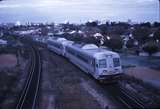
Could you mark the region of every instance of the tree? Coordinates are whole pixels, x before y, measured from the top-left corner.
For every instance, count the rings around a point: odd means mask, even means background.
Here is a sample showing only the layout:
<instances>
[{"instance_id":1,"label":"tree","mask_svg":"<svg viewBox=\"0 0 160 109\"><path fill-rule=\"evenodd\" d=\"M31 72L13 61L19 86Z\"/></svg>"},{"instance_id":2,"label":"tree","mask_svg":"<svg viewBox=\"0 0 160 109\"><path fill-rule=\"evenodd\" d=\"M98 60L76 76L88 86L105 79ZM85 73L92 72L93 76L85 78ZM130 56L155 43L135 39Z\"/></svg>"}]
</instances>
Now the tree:
<instances>
[{"instance_id":1,"label":"tree","mask_svg":"<svg viewBox=\"0 0 160 109\"><path fill-rule=\"evenodd\" d=\"M159 29L155 31L154 36L154 38L160 40L160 27Z\"/></svg>"},{"instance_id":2,"label":"tree","mask_svg":"<svg viewBox=\"0 0 160 109\"><path fill-rule=\"evenodd\" d=\"M145 43L145 45L143 46L143 50L149 54L150 57L153 53L159 52L158 51L158 47L156 43L154 42L149 42Z\"/></svg>"},{"instance_id":3,"label":"tree","mask_svg":"<svg viewBox=\"0 0 160 109\"><path fill-rule=\"evenodd\" d=\"M98 21L91 21L93 22L88 22L87 21L86 26L90 27L94 27L98 26Z\"/></svg>"},{"instance_id":4,"label":"tree","mask_svg":"<svg viewBox=\"0 0 160 109\"><path fill-rule=\"evenodd\" d=\"M108 31L106 30L108 29L106 24L101 24L103 25L99 25L99 29L100 29L102 34L104 35L107 34Z\"/></svg>"},{"instance_id":5,"label":"tree","mask_svg":"<svg viewBox=\"0 0 160 109\"><path fill-rule=\"evenodd\" d=\"M68 39L75 42L82 42L83 38L81 35L77 34L78 35L69 35Z\"/></svg>"},{"instance_id":6,"label":"tree","mask_svg":"<svg viewBox=\"0 0 160 109\"><path fill-rule=\"evenodd\" d=\"M106 40L104 45L112 49L113 51L117 49L121 49L123 45L122 39L118 38L111 38L110 40Z\"/></svg>"},{"instance_id":7,"label":"tree","mask_svg":"<svg viewBox=\"0 0 160 109\"><path fill-rule=\"evenodd\" d=\"M130 39L129 41L128 39L126 46L128 47L126 48L130 48L134 47L134 39Z\"/></svg>"},{"instance_id":8,"label":"tree","mask_svg":"<svg viewBox=\"0 0 160 109\"><path fill-rule=\"evenodd\" d=\"M146 27L151 28L151 23L149 22L145 22L147 23L141 23L140 26L142 27Z\"/></svg>"},{"instance_id":9,"label":"tree","mask_svg":"<svg viewBox=\"0 0 160 109\"><path fill-rule=\"evenodd\" d=\"M146 42L145 41L150 37L148 37L151 33L150 29L147 27L139 27L135 28L135 30L133 31L133 35L136 40L142 44Z\"/></svg>"},{"instance_id":10,"label":"tree","mask_svg":"<svg viewBox=\"0 0 160 109\"><path fill-rule=\"evenodd\" d=\"M107 27L110 26L109 22L106 22L106 25Z\"/></svg>"},{"instance_id":11,"label":"tree","mask_svg":"<svg viewBox=\"0 0 160 109\"><path fill-rule=\"evenodd\" d=\"M113 33L119 35L121 35L125 33L126 31L126 29L124 27L120 26L116 27L115 26Z\"/></svg>"},{"instance_id":12,"label":"tree","mask_svg":"<svg viewBox=\"0 0 160 109\"><path fill-rule=\"evenodd\" d=\"M94 37L87 37L83 39L83 42L88 43L92 43L98 45L99 45L99 40L98 40Z\"/></svg>"},{"instance_id":13,"label":"tree","mask_svg":"<svg viewBox=\"0 0 160 109\"><path fill-rule=\"evenodd\" d=\"M46 27L42 27L41 30L41 35L46 36L47 35L49 31Z\"/></svg>"},{"instance_id":14,"label":"tree","mask_svg":"<svg viewBox=\"0 0 160 109\"><path fill-rule=\"evenodd\" d=\"M157 28L158 27L160 27L160 23L158 22L154 22L153 26Z\"/></svg>"}]
</instances>

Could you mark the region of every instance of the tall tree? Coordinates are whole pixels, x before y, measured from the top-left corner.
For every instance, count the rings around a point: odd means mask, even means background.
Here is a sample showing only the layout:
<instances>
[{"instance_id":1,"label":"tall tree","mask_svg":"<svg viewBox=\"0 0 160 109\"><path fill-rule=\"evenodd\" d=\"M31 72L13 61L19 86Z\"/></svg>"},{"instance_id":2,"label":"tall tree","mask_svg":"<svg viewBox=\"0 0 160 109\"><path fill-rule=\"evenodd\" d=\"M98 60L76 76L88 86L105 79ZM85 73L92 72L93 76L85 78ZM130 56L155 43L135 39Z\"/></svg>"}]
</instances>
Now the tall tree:
<instances>
[{"instance_id":1,"label":"tall tree","mask_svg":"<svg viewBox=\"0 0 160 109\"><path fill-rule=\"evenodd\" d=\"M151 33L150 29L147 27L139 27L135 28L135 30L133 31L133 35L136 40L138 40L138 42L140 42L142 44L146 42L146 41L149 37L149 36Z\"/></svg>"},{"instance_id":2,"label":"tall tree","mask_svg":"<svg viewBox=\"0 0 160 109\"><path fill-rule=\"evenodd\" d=\"M92 27L96 27L98 25L98 21L94 21L90 22L88 22L87 21L86 26Z\"/></svg>"},{"instance_id":3,"label":"tall tree","mask_svg":"<svg viewBox=\"0 0 160 109\"><path fill-rule=\"evenodd\" d=\"M110 48L114 51L115 50L121 49L123 45L122 39L118 38L111 38L110 40L106 40L105 42L105 46L109 47Z\"/></svg>"},{"instance_id":4,"label":"tall tree","mask_svg":"<svg viewBox=\"0 0 160 109\"><path fill-rule=\"evenodd\" d=\"M107 34L107 29L108 29L106 24L101 24L103 25L99 25L99 29L100 29L103 35Z\"/></svg>"},{"instance_id":5,"label":"tall tree","mask_svg":"<svg viewBox=\"0 0 160 109\"><path fill-rule=\"evenodd\" d=\"M160 40L160 27L159 30L158 28L154 34L154 38Z\"/></svg>"}]
</instances>

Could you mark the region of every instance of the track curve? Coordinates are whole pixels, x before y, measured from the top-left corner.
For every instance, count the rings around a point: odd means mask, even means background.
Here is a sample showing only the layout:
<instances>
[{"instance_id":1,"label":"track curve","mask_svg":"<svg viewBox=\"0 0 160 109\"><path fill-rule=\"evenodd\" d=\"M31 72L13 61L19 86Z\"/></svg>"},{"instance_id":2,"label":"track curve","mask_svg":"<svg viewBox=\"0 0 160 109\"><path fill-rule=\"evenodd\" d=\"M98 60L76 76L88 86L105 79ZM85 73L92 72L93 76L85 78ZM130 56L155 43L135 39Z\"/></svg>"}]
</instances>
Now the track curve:
<instances>
[{"instance_id":1,"label":"track curve","mask_svg":"<svg viewBox=\"0 0 160 109\"><path fill-rule=\"evenodd\" d=\"M18 105L17 103L16 109L35 109L35 107L37 99L40 82L41 74L41 62L40 55L37 49L33 47L31 47L31 60L30 69L27 80L26 79L26 83L18 100Z\"/></svg>"}]
</instances>

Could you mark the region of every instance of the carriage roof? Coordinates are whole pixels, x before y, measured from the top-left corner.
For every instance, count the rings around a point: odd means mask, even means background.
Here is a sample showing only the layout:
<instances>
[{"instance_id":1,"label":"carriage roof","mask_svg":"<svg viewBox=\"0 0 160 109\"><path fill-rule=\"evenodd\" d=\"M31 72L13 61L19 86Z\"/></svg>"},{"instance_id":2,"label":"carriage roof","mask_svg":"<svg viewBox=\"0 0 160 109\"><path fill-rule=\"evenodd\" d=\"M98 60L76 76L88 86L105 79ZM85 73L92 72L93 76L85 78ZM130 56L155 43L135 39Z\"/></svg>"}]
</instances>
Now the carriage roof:
<instances>
[{"instance_id":1,"label":"carriage roof","mask_svg":"<svg viewBox=\"0 0 160 109\"><path fill-rule=\"evenodd\" d=\"M102 48L98 48L96 45L92 44L74 44L70 47L77 50L78 51L80 51L87 55L92 56L90 57L100 58L106 56L104 57L112 55L113 57L113 55L117 57L118 56L120 56L116 53Z\"/></svg>"},{"instance_id":2,"label":"carriage roof","mask_svg":"<svg viewBox=\"0 0 160 109\"><path fill-rule=\"evenodd\" d=\"M66 40L64 41L59 42L63 44L66 45L70 45L74 43L73 41Z\"/></svg>"}]
</instances>

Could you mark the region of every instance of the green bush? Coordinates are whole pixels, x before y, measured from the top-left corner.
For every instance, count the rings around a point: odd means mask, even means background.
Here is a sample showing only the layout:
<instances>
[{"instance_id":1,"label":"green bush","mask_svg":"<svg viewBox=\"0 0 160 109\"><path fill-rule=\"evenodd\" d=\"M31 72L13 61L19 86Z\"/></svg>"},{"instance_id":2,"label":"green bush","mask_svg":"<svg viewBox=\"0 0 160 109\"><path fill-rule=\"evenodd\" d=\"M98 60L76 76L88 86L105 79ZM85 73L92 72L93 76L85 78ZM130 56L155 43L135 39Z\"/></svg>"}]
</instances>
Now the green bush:
<instances>
[{"instance_id":1,"label":"green bush","mask_svg":"<svg viewBox=\"0 0 160 109\"><path fill-rule=\"evenodd\" d=\"M118 38L111 38L110 40L106 40L105 42L105 46L109 47L110 48L114 51L116 50L120 50L122 48L123 44L122 39Z\"/></svg>"},{"instance_id":2,"label":"green bush","mask_svg":"<svg viewBox=\"0 0 160 109\"><path fill-rule=\"evenodd\" d=\"M143 49L143 50L149 54L150 56L154 53L158 52L158 45L154 42L148 42L144 44Z\"/></svg>"}]
</instances>

